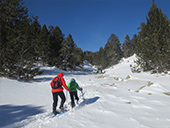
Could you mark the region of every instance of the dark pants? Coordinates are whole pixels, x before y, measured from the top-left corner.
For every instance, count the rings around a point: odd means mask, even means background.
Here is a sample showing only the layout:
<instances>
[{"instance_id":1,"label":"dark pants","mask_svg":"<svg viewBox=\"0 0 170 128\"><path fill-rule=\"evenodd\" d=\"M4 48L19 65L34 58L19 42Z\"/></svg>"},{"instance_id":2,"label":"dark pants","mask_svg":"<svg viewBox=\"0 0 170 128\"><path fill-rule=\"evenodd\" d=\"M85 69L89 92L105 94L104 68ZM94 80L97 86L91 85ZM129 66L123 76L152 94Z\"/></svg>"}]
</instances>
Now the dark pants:
<instances>
[{"instance_id":1,"label":"dark pants","mask_svg":"<svg viewBox=\"0 0 170 128\"><path fill-rule=\"evenodd\" d=\"M78 102L79 99L77 94L77 90L76 92L70 92L71 104L72 108L73 107L75 106L74 97Z\"/></svg>"},{"instance_id":2,"label":"dark pants","mask_svg":"<svg viewBox=\"0 0 170 128\"><path fill-rule=\"evenodd\" d=\"M63 92L64 91L52 93L53 95L53 111L57 111L56 110L58 99L58 95L61 99L61 103L59 108L61 109L63 106L66 100L65 96Z\"/></svg>"}]
</instances>

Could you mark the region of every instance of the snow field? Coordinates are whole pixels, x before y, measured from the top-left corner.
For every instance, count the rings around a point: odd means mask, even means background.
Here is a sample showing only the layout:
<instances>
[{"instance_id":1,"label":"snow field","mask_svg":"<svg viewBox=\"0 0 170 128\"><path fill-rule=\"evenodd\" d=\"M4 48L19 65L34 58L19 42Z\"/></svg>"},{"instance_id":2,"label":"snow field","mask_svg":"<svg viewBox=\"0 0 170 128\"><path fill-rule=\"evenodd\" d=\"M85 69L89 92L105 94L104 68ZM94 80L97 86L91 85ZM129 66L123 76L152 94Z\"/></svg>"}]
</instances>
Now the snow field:
<instances>
[{"instance_id":1,"label":"snow field","mask_svg":"<svg viewBox=\"0 0 170 128\"><path fill-rule=\"evenodd\" d=\"M119 64L105 70L106 74L94 74L92 65L85 64L84 68L76 72L63 72L66 83L70 82L71 78L75 78L78 83L83 89L85 93L83 98L79 90L78 94L80 98L79 106L75 109L69 111L60 117L50 119L52 107L52 99L51 88L49 84L53 77L61 71L54 67L42 67L45 71L43 75L35 77L35 80L29 83L21 82L16 80L12 80L4 78L0 78L0 127L5 128L16 128L20 127L29 128L99 128L106 128L169 128L170 124L170 108L169 110L170 102L170 98L169 94L170 90L170 75L155 74L145 73L132 73L130 70L130 64L134 65L135 55L131 57L123 60ZM65 104L69 110L70 108L70 97L68 92L64 90L67 99ZM60 104L60 99L58 105Z\"/></svg>"}]
</instances>

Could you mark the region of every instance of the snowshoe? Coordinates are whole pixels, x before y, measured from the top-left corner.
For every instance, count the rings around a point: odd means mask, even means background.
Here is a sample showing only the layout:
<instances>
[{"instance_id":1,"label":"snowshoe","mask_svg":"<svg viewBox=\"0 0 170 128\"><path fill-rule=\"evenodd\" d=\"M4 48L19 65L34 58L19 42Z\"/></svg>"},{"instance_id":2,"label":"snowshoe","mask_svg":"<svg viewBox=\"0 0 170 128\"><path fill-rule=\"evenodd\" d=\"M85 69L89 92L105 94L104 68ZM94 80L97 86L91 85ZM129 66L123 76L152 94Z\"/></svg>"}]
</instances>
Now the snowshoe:
<instances>
[{"instance_id":1,"label":"snowshoe","mask_svg":"<svg viewBox=\"0 0 170 128\"><path fill-rule=\"evenodd\" d=\"M56 111L51 112L55 115L60 114L60 112Z\"/></svg>"}]
</instances>

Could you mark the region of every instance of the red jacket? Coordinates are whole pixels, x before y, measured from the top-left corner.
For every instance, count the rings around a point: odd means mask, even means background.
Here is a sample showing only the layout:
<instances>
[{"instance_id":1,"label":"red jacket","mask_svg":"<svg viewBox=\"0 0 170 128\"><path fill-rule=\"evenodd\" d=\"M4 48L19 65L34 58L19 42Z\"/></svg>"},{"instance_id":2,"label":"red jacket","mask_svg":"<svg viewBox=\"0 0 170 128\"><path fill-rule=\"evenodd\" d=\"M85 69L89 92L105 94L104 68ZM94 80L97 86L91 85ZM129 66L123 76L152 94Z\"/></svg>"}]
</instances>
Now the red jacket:
<instances>
[{"instance_id":1,"label":"red jacket","mask_svg":"<svg viewBox=\"0 0 170 128\"><path fill-rule=\"evenodd\" d=\"M68 92L69 90L67 86L63 77L64 75L61 71L60 74L59 72L57 76L60 80L62 85L60 88L56 89L53 89L52 87L52 93L59 92L63 91L63 86ZM52 85L52 81L55 79L54 77L50 83L50 85Z\"/></svg>"}]
</instances>

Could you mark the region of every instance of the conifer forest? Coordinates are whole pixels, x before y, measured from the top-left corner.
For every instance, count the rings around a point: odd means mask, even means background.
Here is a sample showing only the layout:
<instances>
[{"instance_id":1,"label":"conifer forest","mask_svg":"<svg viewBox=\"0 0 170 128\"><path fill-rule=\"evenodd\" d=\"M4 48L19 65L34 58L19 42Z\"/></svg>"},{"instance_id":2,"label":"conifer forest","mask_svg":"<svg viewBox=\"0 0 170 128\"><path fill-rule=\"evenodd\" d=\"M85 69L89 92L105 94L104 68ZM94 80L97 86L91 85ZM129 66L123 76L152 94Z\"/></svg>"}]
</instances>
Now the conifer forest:
<instances>
[{"instance_id":1,"label":"conifer forest","mask_svg":"<svg viewBox=\"0 0 170 128\"><path fill-rule=\"evenodd\" d=\"M45 23L42 27L38 20L38 16L32 16L28 14L29 9L23 6L23 0L0 0L0 13L1 11L0 20L0 76L11 78L15 78L21 80L30 80L35 76L43 73L43 70L39 70L41 65L55 66L60 69L65 70L75 70L77 66L80 67L82 66L84 59L94 65L102 66L103 68L107 68L113 65L118 63L123 57L126 58L131 56L135 54L139 57L135 64L139 65L131 68L133 72L147 71L151 71L154 73L161 72L165 72L170 70L170 21L168 18L156 4L153 0L150 9L146 15L146 22L141 22L140 26L138 27L139 33L134 34L132 39L130 39L129 35L126 35L124 42L120 42L118 37L113 32L108 39L104 47L100 47L100 48L97 52L85 51L78 47L74 41L74 37L70 34L66 37L59 26L46 26Z\"/></svg>"}]
</instances>

